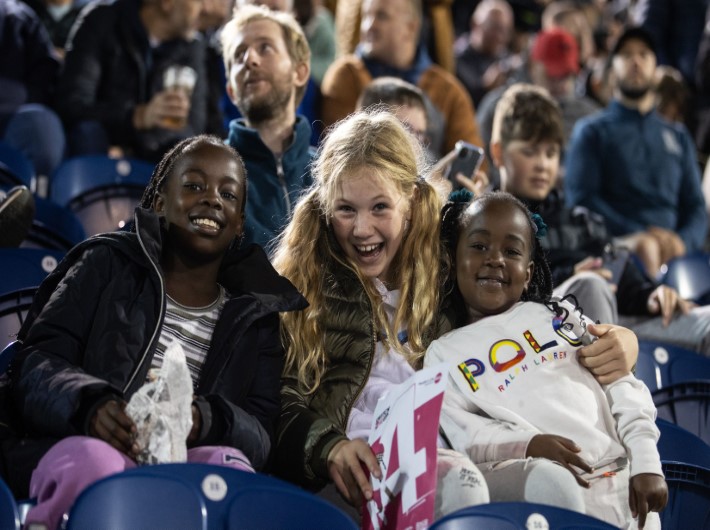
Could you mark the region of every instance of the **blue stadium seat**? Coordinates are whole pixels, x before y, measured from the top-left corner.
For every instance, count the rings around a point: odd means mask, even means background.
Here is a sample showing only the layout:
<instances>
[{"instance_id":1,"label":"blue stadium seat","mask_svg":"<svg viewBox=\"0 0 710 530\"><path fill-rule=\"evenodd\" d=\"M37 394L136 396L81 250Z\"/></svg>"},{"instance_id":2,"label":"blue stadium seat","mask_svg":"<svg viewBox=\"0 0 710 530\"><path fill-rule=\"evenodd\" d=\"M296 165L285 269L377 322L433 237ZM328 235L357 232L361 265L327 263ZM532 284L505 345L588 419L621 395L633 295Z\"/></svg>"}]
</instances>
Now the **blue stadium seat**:
<instances>
[{"instance_id":1,"label":"blue stadium seat","mask_svg":"<svg viewBox=\"0 0 710 530\"><path fill-rule=\"evenodd\" d=\"M692 381L677 383L652 392L657 411L657 417L670 422L694 434L707 443L710 443L710 381Z\"/></svg>"},{"instance_id":2,"label":"blue stadium seat","mask_svg":"<svg viewBox=\"0 0 710 530\"><path fill-rule=\"evenodd\" d=\"M86 238L86 234L80 221L72 211L59 205L52 201L35 195L34 200L35 212L33 222L28 234L20 246L24 248L40 248L67 251L75 245ZM0 184L0 190L8 192L13 186Z\"/></svg>"},{"instance_id":3,"label":"blue stadium seat","mask_svg":"<svg viewBox=\"0 0 710 530\"><path fill-rule=\"evenodd\" d=\"M4 373L12 360L15 356L17 352L20 341L14 341L11 342L0 351L0 376Z\"/></svg>"},{"instance_id":4,"label":"blue stadium seat","mask_svg":"<svg viewBox=\"0 0 710 530\"><path fill-rule=\"evenodd\" d=\"M222 466L192 463L149 466L127 471L122 474L149 474L155 476L177 477L190 483L200 492L207 511L207 526L210 530L244 528L300 528L357 530L358 525L338 508L310 493L306 492L295 486L270 476L245 472ZM260 492L269 491L269 496L256 495L249 498L249 513L242 512L241 516L237 516L243 506L240 495L250 491ZM252 510L261 512L262 518L257 521L251 521ZM284 503L283 507L275 500L277 495Z\"/></svg>"},{"instance_id":5,"label":"blue stadium seat","mask_svg":"<svg viewBox=\"0 0 710 530\"><path fill-rule=\"evenodd\" d=\"M690 381L710 380L710 360L698 353L670 344L646 340L639 340L639 354L636 367L636 377L642 380L652 392L672 384Z\"/></svg>"},{"instance_id":6,"label":"blue stadium seat","mask_svg":"<svg viewBox=\"0 0 710 530\"><path fill-rule=\"evenodd\" d=\"M693 528L710 528L710 446L691 433L671 423L657 419L657 425L661 432L658 447L669 492L669 500L667 506L661 513L661 523L664 530L683 530Z\"/></svg>"},{"instance_id":7,"label":"blue stadium seat","mask_svg":"<svg viewBox=\"0 0 710 530\"><path fill-rule=\"evenodd\" d=\"M665 271L661 278L660 282L675 288L683 298L694 301L700 305L707 305L710 301L710 254L701 252L698 252L671 260L665 267Z\"/></svg>"},{"instance_id":8,"label":"blue stadium seat","mask_svg":"<svg viewBox=\"0 0 710 530\"><path fill-rule=\"evenodd\" d=\"M142 194L152 175L153 165L144 161L132 159L115 159L100 155L88 155L65 160L57 169L50 180L50 198L56 203L73 211L82 223L87 235L116 230L132 219L133 211L140 201Z\"/></svg>"},{"instance_id":9,"label":"blue stadium seat","mask_svg":"<svg viewBox=\"0 0 710 530\"><path fill-rule=\"evenodd\" d=\"M459 510L436 521L430 526L428 530L528 530L532 529L567 530L609 530L617 528L605 522L584 514L556 507L534 503L516 502L502 502L473 506Z\"/></svg>"},{"instance_id":10,"label":"blue stadium seat","mask_svg":"<svg viewBox=\"0 0 710 530\"><path fill-rule=\"evenodd\" d=\"M0 530L20 530L20 518L18 508L14 498L10 490L3 480L0 478Z\"/></svg>"},{"instance_id":11,"label":"blue stadium seat","mask_svg":"<svg viewBox=\"0 0 710 530\"><path fill-rule=\"evenodd\" d=\"M76 215L68 209L60 206L50 200L35 196L35 219L28 235L21 246L27 248L40 248L67 251L86 238L85 230Z\"/></svg>"},{"instance_id":12,"label":"blue stadium seat","mask_svg":"<svg viewBox=\"0 0 710 530\"><path fill-rule=\"evenodd\" d=\"M42 249L20 248L0 248L0 262L2 269L0 276L0 349L12 341L19 330L30 307L36 290L38 286L64 256L64 252Z\"/></svg>"},{"instance_id":13,"label":"blue stadium seat","mask_svg":"<svg viewBox=\"0 0 710 530\"><path fill-rule=\"evenodd\" d=\"M3 140L0 140L0 184L13 186L16 185L24 185L34 192L36 190L35 175L35 171L29 159L21 152Z\"/></svg>"},{"instance_id":14,"label":"blue stadium seat","mask_svg":"<svg viewBox=\"0 0 710 530\"><path fill-rule=\"evenodd\" d=\"M275 484L268 485L257 485L239 490L230 503L227 528L231 530L251 530L293 528L308 528L313 530L348 529L357 530L357 525L349 516L333 505L312 494L287 484Z\"/></svg>"},{"instance_id":15,"label":"blue stadium seat","mask_svg":"<svg viewBox=\"0 0 710 530\"><path fill-rule=\"evenodd\" d=\"M152 530L159 529L182 530L207 530L207 516L205 504L197 488L189 481L177 476L155 475L148 473L119 473L98 481L84 490L70 509L66 530L95 530L100 528L122 530Z\"/></svg>"}]
</instances>

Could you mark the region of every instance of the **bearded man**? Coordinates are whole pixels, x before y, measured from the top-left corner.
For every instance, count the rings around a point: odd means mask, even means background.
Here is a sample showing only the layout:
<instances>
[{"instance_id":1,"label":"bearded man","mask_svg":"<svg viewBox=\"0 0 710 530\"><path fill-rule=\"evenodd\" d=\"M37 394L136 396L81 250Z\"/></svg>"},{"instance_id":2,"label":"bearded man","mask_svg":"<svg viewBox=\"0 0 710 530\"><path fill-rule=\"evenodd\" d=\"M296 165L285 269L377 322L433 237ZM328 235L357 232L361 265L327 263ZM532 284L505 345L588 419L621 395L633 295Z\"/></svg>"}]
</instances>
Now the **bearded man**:
<instances>
[{"instance_id":1,"label":"bearded man","mask_svg":"<svg viewBox=\"0 0 710 530\"><path fill-rule=\"evenodd\" d=\"M310 145L311 127L305 117L296 115L296 108L303 98L310 73L310 49L303 31L292 15L284 12L272 11L263 6L245 5L236 9L233 17L223 28L221 38L227 82L227 93L244 118L232 120L227 142L243 156L249 180L245 218L245 242L253 242L268 248L269 244L283 229L301 193L312 181L308 167L314 152Z\"/></svg>"},{"instance_id":2,"label":"bearded man","mask_svg":"<svg viewBox=\"0 0 710 530\"><path fill-rule=\"evenodd\" d=\"M574 128L566 156L566 168L564 180L567 204L571 207L581 205L600 214L617 243L628 247L637 254L650 276L655 277L663 264L675 257L702 249L705 242L708 221L701 185L700 172L692 139L684 126L666 121L654 108L653 80L656 67L655 47L651 35L641 28L628 28L618 39L611 53L611 74L614 85L614 97L606 109L579 121Z\"/></svg>"}]
</instances>

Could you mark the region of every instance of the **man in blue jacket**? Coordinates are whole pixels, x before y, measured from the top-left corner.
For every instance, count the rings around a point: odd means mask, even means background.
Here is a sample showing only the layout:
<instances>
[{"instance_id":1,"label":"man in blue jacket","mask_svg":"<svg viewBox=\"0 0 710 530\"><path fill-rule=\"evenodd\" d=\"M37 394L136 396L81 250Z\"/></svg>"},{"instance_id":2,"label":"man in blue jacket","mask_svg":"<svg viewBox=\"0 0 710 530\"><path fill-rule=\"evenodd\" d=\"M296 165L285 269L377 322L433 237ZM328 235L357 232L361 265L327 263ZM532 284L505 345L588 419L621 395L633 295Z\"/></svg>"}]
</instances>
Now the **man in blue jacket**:
<instances>
[{"instance_id":1,"label":"man in blue jacket","mask_svg":"<svg viewBox=\"0 0 710 530\"><path fill-rule=\"evenodd\" d=\"M311 184L309 165L313 152L310 146L311 126L304 117L296 115L296 108L303 98L310 73L310 50L305 35L292 15L254 6L243 6L236 11L232 20L226 24L222 31L223 56L227 78L227 93L244 117L231 121L228 141L243 157L249 177L249 190L246 209L245 241L267 246L277 236L288 221L301 192Z\"/></svg>"},{"instance_id":2,"label":"man in blue jacket","mask_svg":"<svg viewBox=\"0 0 710 530\"><path fill-rule=\"evenodd\" d=\"M573 132L567 153L565 181L567 204L571 206L582 205L602 215L611 234L637 253L652 278L657 274L662 264L671 259L703 248L707 231L707 216L700 184L700 174L691 137L684 126L667 122L654 110L653 79L656 63L654 44L649 34L641 28L629 28L621 35L612 51L612 73L615 80L614 98L605 110L578 122Z\"/></svg>"}]
</instances>

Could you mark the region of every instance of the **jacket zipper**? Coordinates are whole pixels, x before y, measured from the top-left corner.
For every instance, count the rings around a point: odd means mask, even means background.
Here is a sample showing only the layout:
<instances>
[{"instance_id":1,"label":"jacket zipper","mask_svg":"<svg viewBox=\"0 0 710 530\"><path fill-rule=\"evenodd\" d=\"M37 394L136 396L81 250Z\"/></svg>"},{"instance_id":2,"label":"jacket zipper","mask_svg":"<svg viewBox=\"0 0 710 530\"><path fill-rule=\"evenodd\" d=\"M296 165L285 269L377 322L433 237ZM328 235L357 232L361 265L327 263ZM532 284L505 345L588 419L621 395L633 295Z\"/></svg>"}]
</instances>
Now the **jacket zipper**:
<instances>
[{"instance_id":1,"label":"jacket zipper","mask_svg":"<svg viewBox=\"0 0 710 530\"><path fill-rule=\"evenodd\" d=\"M358 389L352 400L348 406L347 414L345 416L345 423L342 427L343 431L345 432L347 428L347 424L354 405L366 386L368 380L371 372L372 365L374 361L376 344L377 342L377 333L374 326L375 318L374 310L372 313L372 324L371 356L370 354L366 372L363 382Z\"/></svg>"},{"instance_id":2,"label":"jacket zipper","mask_svg":"<svg viewBox=\"0 0 710 530\"><path fill-rule=\"evenodd\" d=\"M164 318L165 308L165 290L163 278L158 267L154 262L145 247L140 234L139 220L136 217L136 234L141 248L154 270L158 279L158 283L160 288L160 293L161 307L157 325L154 329L150 340L134 370L123 389L125 395L138 374L146 359L156 339L156 336L161 328L161 324Z\"/></svg>"},{"instance_id":3,"label":"jacket zipper","mask_svg":"<svg viewBox=\"0 0 710 530\"><path fill-rule=\"evenodd\" d=\"M283 156L276 156L275 158L277 174L278 180L283 192L284 199L286 204L287 215L290 216L292 207L285 178L285 175L283 167Z\"/></svg>"}]
</instances>

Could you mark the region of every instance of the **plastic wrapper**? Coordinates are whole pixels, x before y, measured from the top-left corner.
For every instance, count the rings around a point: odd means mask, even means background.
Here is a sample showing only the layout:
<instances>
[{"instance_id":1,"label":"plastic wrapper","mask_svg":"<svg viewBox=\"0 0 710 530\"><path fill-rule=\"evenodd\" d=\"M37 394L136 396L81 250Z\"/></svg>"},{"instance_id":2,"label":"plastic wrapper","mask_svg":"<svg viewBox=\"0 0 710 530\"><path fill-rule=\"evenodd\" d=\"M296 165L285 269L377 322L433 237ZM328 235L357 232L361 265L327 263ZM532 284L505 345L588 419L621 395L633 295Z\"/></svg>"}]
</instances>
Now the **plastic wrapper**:
<instances>
[{"instance_id":1,"label":"plastic wrapper","mask_svg":"<svg viewBox=\"0 0 710 530\"><path fill-rule=\"evenodd\" d=\"M175 462L185 462L187 458L186 440L192 425L192 408L193 392L192 381L183 349L179 343L173 342L166 349L162 365L155 373L155 377L138 390L131 398L126 408L126 412L136 425L137 431L135 442L141 450L135 460L142 465Z\"/></svg>"}]
</instances>

